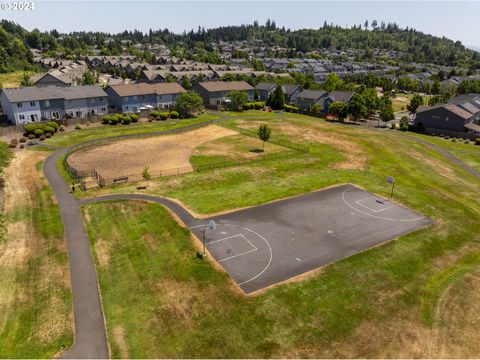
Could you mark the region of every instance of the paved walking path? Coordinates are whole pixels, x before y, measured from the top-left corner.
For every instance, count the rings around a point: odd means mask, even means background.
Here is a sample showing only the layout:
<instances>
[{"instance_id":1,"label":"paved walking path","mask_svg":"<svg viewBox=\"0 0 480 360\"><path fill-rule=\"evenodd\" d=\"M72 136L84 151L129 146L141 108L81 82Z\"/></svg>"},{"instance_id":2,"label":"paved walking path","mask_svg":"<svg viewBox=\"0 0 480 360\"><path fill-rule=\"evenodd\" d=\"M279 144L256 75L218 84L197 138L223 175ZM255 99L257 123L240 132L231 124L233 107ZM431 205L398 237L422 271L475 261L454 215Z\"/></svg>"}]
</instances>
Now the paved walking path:
<instances>
[{"instance_id":1,"label":"paved walking path","mask_svg":"<svg viewBox=\"0 0 480 360\"><path fill-rule=\"evenodd\" d=\"M62 149L57 151L47 158L44 165L44 173L54 192L58 203L64 226L68 252L73 304L75 331L74 345L61 356L65 358L109 358L109 352L101 302L95 268L92 258L89 244L78 202L72 195L68 186L57 170L56 163L59 157L68 150Z\"/></svg>"}]
</instances>

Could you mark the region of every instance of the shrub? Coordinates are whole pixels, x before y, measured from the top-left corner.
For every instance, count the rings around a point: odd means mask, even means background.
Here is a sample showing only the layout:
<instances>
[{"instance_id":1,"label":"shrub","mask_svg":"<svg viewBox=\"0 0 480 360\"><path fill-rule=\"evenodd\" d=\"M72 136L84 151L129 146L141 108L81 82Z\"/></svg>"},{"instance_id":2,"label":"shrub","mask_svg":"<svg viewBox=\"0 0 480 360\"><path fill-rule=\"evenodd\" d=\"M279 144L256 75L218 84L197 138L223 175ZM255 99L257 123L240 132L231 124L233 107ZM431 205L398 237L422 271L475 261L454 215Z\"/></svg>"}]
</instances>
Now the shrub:
<instances>
[{"instance_id":1,"label":"shrub","mask_svg":"<svg viewBox=\"0 0 480 360\"><path fill-rule=\"evenodd\" d=\"M457 142L457 140L458 139L454 138L450 141L453 142Z\"/></svg>"},{"instance_id":2,"label":"shrub","mask_svg":"<svg viewBox=\"0 0 480 360\"><path fill-rule=\"evenodd\" d=\"M253 103L253 107L258 110L260 110L264 108L265 107L265 103L262 101L258 101Z\"/></svg>"},{"instance_id":3,"label":"shrub","mask_svg":"<svg viewBox=\"0 0 480 360\"><path fill-rule=\"evenodd\" d=\"M480 137L478 138L476 138L475 143L475 145L480 145Z\"/></svg>"},{"instance_id":4,"label":"shrub","mask_svg":"<svg viewBox=\"0 0 480 360\"><path fill-rule=\"evenodd\" d=\"M9 146L11 148L16 148L17 144L18 144L18 140L16 138L12 138L14 139L11 139Z\"/></svg>"},{"instance_id":5,"label":"shrub","mask_svg":"<svg viewBox=\"0 0 480 360\"><path fill-rule=\"evenodd\" d=\"M62 125L59 129L60 132L63 132L65 130L63 126Z\"/></svg>"},{"instance_id":6,"label":"shrub","mask_svg":"<svg viewBox=\"0 0 480 360\"><path fill-rule=\"evenodd\" d=\"M122 124L127 125L129 125L131 123L131 119L130 116L126 115L125 114L122 118Z\"/></svg>"},{"instance_id":7,"label":"shrub","mask_svg":"<svg viewBox=\"0 0 480 360\"><path fill-rule=\"evenodd\" d=\"M469 139L465 139L464 142L465 144L469 144L470 143Z\"/></svg>"},{"instance_id":8,"label":"shrub","mask_svg":"<svg viewBox=\"0 0 480 360\"><path fill-rule=\"evenodd\" d=\"M33 134L34 132L37 128L38 127L34 124L26 124L25 126L24 124L24 129L27 134Z\"/></svg>"},{"instance_id":9,"label":"shrub","mask_svg":"<svg viewBox=\"0 0 480 360\"><path fill-rule=\"evenodd\" d=\"M288 112L298 113L299 110L298 107L293 106L286 104L284 106L285 111Z\"/></svg>"},{"instance_id":10,"label":"shrub","mask_svg":"<svg viewBox=\"0 0 480 360\"><path fill-rule=\"evenodd\" d=\"M171 111L170 114L169 114L172 119L176 119L179 118L179 112L175 111Z\"/></svg>"},{"instance_id":11,"label":"shrub","mask_svg":"<svg viewBox=\"0 0 480 360\"><path fill-rule=\"evenodd\" d=\"M81 130L82 129L80 125L81 124L77 124L75 127L75 130Z\"/></svg>"},{"instance_id":12,"label":"shrub","mask_svg":"<svg viewBox=\"0 0 480 360\"><path fill-rule=\"evenodd\" d=\"M35 137L35 135L33 134L29 134L28 137L28 139L34 139Z\"/></svg>"},{"instance_id":13,"label":"shrub","mask_svg":"<svg viewBox=\"0 0 480 360\"><path fill-rule=\"evenodd\" d=\"M45 134L46 138L50 138L52 135L52 133L47 133Z\"/></svg>"},{"instance_id":14,"label":"shrub","mask_svg":"<svg viewBox=\"0 0 480 360\"><path fill-rule=\"evenodd\" d=\"M41 129L36 129L34 132L35 137L39 137L39 136L43 135L43 130Z\"/></svg>"},{"instance_id":15,"label":"shrub","mask_svg":"<svg viewBox=\"0 0 480 360\"><path fill-rule=\"evenodd\" d=\"M22 149L24 148L24 144L20 144L19 148Z\"/></svg>"},{"instance_id":16,"label":"shrub","mask_svg":"<svg viewBox=\"0 0 480 360\"><path fill-rule=\"evenodd\" d=\"M169 115L169 113L167 112L160 112L158 117L160 120L164 120L168 119Z\"/></svg>"},{"instance_id":17,"label":"shrub","mask_svg":"<svg viewBox=\"0 0 480 360\"><path fill-rule=\"evenodd\" d=\"M103 116L102 120L102 124L109 124L112 117L110 115L106 115L104 116Z\"/></svg>"},{"instance_id":18,"label":"shrub","mask_svg":"<svg viewBox=\"0 0 480 360\"><path fill-rule=\"evenodd\" d=\"M27 140L27 138L23 136L24 137L20 138L19 142L21 143L25 143Z\"/></svg>"},{"instance_id":19,"label":"shrub","mask_svg":"<svg viewBox=\"0 0 480 360\"><path fill-rule=\"evenodd\" d=\"M160 112L154 110L149 113L149 117L156 120L160 119Z\"/></svg>"},{"instance_id":20,"label":"shrub","mask_svg":"<svg viewBox=\"0 0 480 360\"><path fill-rule=\"evenodd\" d=\"M46 126L53 128L55 132L59 129L59 125L58 123L54 121L47 122Z\"/></svg>"},{"instance_id":21,"label":"shrub","mask_svg":"<svg viewBox=\"0 0 480 360\"><path fill-rule=\"evenodd\" d=\"M56 130L52 127L48 126L46 126L44 130L45 133L48 133L53 134L55 131Z\"/></svg>"},{"instance_id":22,"label":"shrub","mask_svg":"<svg viewBox=\"0 0 480 360\"><path fill-rule=\"evenodd\" d=\"M132 114L130 115L131 121L132 122L138 122L139 118L139 115L137 114Z\"/></svg>"},{"instance_id":23,"label":"shrub","mask_svg":"<svg viewBox=\"0 0 480 360\"><path fill-rule=\"evenodd\" d=\"M118 121L119 122L117 117L116 116L112 116L109 123L111 125L117 125Z\"/></svg>"},{"instance_id":24,"label":"shrub","mask_svg":"<svg viewBox=\"0 0 480 360\"><path fill-rule=\"evenodd\" d=\"M46 138L45 134L41 135L40 135L39 139L40 141L44 141Z\"/></svg>"},{"instance_id":25,"label":"shrub","mask_svg":"<svg viewBox=\"0 0 480 360\"><path fill-rule=\"evenodd\" d=\"M38 123L37 125L36 123L37 129L41 129L43 132L47 126L46 124L42 123Z\"/></svg>"},{"instance_id":26,"label":"shrub","mask_svg":"<svg viewBox=\"0 0 480 360\"><path fill-rule=\"evenodd\" d=\"M245 110L249 110L253 108L253 104L252 102L248 102L244 104L243 105L243 109Z\"/></svg>"}]
</instances>

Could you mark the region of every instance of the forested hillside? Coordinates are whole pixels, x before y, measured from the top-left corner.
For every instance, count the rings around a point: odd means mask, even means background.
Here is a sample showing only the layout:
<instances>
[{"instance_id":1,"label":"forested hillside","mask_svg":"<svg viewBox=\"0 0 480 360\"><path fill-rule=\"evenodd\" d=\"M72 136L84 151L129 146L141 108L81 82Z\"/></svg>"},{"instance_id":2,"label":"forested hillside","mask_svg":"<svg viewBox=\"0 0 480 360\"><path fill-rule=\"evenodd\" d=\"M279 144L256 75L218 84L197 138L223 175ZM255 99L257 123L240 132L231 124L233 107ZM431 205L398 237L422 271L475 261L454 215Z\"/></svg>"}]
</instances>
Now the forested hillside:
<instances>
[{"instance_id":1,"label":"forested hillside","mask_svg":"<svg viewBox=\"0 0 480 360\"><path fill-rule=\"evenodd\" d=\"M274 21L269 21L264 25L255 24L236 26L228 26L205 30L204 28L180 34L171 33L168 29L152 30L146 33L136 30L113 34L97 32L76 32L68 34L61 34L57 31L41 32L36 29L30 32L11 22L2 19L0 30L0 72L22 68L32 60L26 46L41 49L51 55L57 54L70 57L92 54L95 47L104 55L118 55L125 51L125 40L129 40L133 43L163 44L174 49L174 54L206 54L205 62L211 57L219 58L216 46L219 42L261 40L267 47L277 46L290 49L286 55L296 56L295 50L304 53L324 49L338 50L351 49L366 50L367 54L372 54L376 50L401 52L400 59L407 62L430 62L442 65L459 66L471 68L480 68L480 54L474 50L468 49L460 42L425 34L415 29L402 29L397 24L372 21L370 25L366 22L349 28L344 28L326 24L317 29L309 29L293 30L277 27ZM131 46L130 51L140 51Z\"/></svg>"},{"instance_id":2,"label":"forested hillside","mask_svg":"<svg viewBox=\"0 0 480 360\"><path fill-rule=\"evenodd\" d=\"M32 56L25 42L25 36L28 32L21 27L10 22L3 20L0 24L0 73L10 72L16 70L28 70L32 68Z\"/></svg>"}]
</instances>

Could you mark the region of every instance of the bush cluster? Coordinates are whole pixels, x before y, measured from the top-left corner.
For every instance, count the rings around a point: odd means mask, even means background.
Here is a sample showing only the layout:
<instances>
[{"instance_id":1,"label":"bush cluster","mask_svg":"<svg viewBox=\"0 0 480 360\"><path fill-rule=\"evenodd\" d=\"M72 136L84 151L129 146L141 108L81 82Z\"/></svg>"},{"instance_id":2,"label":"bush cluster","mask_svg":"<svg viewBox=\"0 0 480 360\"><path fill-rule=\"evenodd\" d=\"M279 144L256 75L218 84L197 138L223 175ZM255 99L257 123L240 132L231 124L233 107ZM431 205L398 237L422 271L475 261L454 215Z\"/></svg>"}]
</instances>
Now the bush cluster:
<instances>
[{"instance_id":1,"label":"bush cluster","mask_svg":"<svg viewBox=\"0 0 480 360\"><path fill-rule=\"evenodd\" d=\"M475 145L480 145L480 137L478 138L476 138L475 143Z\"/></svg>"},{"instance_id":2,"label":"bush cluster","mask_svg":"<svg viewBox=\"0 0 480 360\"><path fill-rule=\"evenodd\" d=\"M120 123L126 125L138 122L139 118L139 114L135 114L125 113L126 114L105 115L102 119L102 123L106 125L116 125Z\"/></svg>"},{"instance_id":3,"label":"bush cluster","mask_svg":"<svg viewBox=\"0 0 480 360\"><path fill-rule=\"evenodd\" d=\"M299 112L299 108L295 106L291 106L291 105L286 104L284 105L284 109L286 112L290 112L297 113Z\"/></svg>"},{"instance_id":4,"label":"bush cluster","mask_svg":"<svg viewBox=\"0 0 480 360\"><path fill-rule=\"evenodd\" d=\"M43 123L32 123L24 125L25 134L24 135L29 138L40 137L40 136L49 134L49 137L59 130L60 127L59 124L53 121L49 121L51 122Z\"/></svg>"},{"instance_id":5,"label":"bush cluster","mask_svg":"<svg viewBox=\"0 0 480 360\"><path fill-rule=\"evenodd\" d=\"M178 112L176 111L166 112L158 111L154 110L149 113L149 120L167 120L168 118L175 119L179 118L180 116Z\"/></svg>"},{"instance_id":6,"label":"bush cluster","mask_svg":"<svg viewBox=\"0 0 480 360\"><path fill-rule=\"evenodd\" d=\"M245 110L249 110L253 109L257 110L261 110L265 107L265 103L262 101L258 101L254 102L247 102L242 105L242 108Z\"/></svg>"}]
</instances>

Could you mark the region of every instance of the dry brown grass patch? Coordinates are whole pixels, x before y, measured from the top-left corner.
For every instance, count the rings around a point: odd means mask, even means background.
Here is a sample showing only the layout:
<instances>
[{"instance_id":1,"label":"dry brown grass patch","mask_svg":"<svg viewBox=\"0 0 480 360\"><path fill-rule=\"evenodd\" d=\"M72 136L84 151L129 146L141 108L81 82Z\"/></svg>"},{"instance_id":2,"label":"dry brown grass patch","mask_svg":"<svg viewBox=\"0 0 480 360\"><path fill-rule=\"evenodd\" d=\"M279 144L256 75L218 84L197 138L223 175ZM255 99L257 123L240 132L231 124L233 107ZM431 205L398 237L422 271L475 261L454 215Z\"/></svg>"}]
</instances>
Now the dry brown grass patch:
<instances>
[{"instance_id":1,"label":"dry brown grass patch","mask_svg":"<svg viewBox=\"0 0 480 360\"><path fill-rule=\"evenodd\" d=\"M126 338L125 329L121 326L116 326L113 330L113 334L114 340L118 347L120 352L121 358L125 358L123 359L129 358L129 352Z\"/></svg>"}]
</instances>

